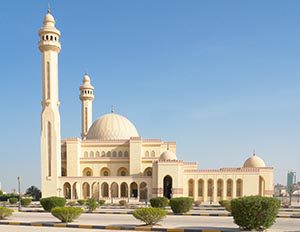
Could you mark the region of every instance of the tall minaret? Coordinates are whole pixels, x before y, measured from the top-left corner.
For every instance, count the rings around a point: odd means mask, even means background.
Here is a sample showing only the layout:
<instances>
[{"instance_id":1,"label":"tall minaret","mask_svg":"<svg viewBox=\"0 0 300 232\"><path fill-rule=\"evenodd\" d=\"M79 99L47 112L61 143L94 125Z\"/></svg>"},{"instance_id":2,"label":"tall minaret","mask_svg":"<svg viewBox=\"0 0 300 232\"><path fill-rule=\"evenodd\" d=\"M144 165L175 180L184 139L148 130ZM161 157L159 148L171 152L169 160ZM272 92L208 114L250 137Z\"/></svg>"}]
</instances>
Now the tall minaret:
<instances>
[{"instance_id":1,"label":"tall minaret","mask_svg":"<svg viewBox=\"0 0 300 232\"><path fill-rule=\"evenodd\" d=\"M61 135L59 105L60 104L58 94L58 55L61 49L60 38L60 31L55 26L55 22L54 18L51 14L48 8L48 13L45 15L43 25L38 34L40 39L38 47L42 55L42 95L41 130L41 188L43 197L52 196L56 196L60 194L60 190L58 184L58 177L61 176Z\"/></svg>"},{"instance_id":2,"label":"tall minaret","mask_svg":"<svg viewBox=\"0 0 300 232\"><path fill-rule=\"evenodd\" d=\"M82 103L82 132L81 134L83 141L84 139L85 141L88 130L90 127L92 123L92 103L94 99L94 96L93 91L94 93L94 88L91 84L91 82L90 78L87 73L86 73L83 78L83 83L80 87L80 99Z\"/></svg>"}]
</instances>

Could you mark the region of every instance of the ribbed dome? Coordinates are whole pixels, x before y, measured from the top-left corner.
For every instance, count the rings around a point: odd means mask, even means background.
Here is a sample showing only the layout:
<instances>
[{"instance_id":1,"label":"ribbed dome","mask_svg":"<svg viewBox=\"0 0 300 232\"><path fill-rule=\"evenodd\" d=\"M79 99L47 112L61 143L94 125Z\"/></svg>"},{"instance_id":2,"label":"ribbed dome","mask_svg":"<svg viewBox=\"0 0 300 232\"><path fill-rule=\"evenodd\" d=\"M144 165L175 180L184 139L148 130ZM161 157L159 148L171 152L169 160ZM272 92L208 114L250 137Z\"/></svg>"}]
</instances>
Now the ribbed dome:
<instances>
[{"instance_id":1,"label":"ribbed dome","mask_svg":"<svg viewBox=\"0 0 300 232\"><path fill-rule=\"evenodd\" d=\"M177 160L176 154L169 150L168 150L164 152L160 155L160 156L159 160L162 161L173 160Z\"/></svg>"},{"instance_id":2,"label":"ribbed dome","mask_svg":"<svg viewBox=\"0 0 300 232\"><path fill-rule=\"evenodd\" d=\"M264 167L266 166L264 161L259 157L254 154L254 155L247 159L244 163L243 167Z\"/></svg>"},{"instance_id":3,"label":"ribbed dome","mask_svg":"<svg viewBox=\"0 0 300 232\"><path fill-rule=\"evenodd\" d=\"M91 126L88 132L87 137L88 140L111 140L130 139L130 137L139 137L139 135L135 127L128 119L123 116L113 113L108 114L104 115L96 120Z\"/></svg>"}]
</instances>

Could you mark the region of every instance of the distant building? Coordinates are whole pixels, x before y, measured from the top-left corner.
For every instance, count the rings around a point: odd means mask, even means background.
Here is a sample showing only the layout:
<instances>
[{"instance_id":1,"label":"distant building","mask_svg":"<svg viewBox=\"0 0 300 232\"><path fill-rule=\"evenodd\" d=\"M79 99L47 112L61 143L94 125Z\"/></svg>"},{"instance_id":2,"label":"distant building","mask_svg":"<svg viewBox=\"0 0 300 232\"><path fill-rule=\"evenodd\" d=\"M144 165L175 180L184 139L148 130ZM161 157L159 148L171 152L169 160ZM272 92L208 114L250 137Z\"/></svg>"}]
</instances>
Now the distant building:
<instances>
[{"instance_id":1,"label":"distant building","mask_svg":"<svg viewBox=\"0 0 300 232\"><path fill-rule=\"evenodd\" d=\"M296 184L296 172L290 171L287 173L287 186L288 188Z\"/></svg>"}]
</instances>

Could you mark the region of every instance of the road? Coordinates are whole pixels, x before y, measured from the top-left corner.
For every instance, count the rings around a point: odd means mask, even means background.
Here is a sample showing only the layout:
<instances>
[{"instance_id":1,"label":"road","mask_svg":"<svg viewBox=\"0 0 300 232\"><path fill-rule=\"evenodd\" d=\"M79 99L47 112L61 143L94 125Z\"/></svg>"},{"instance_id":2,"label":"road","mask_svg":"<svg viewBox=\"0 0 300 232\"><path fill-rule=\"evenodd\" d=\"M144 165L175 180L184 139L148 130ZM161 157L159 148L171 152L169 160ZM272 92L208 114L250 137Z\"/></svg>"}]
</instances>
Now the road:
<instances>
[{"instance_id":1,"label":"road","mask_svg":"<svg viewBox=\"0 0 300 232\"><path fill-rule=\"evenodd\" d=\"M202 229L207 228L211 229L218 228L237 229L237 226L233 222L232 217L213 217L203 216L199 217L187 216L173 216L169 215L171 216L167 216L160 226L164 227L173 228L179 228L183 227L188 228L197 228ZM120 226L127 225L134 225L138 226L144 224L139 221L135 219L132 215L94 214L82 214L80 218L72 224L108 225ZM22 213L16 212L6 221L31 222L60 222L55 218L49 213ZM278 218L274 226L267 231L281 231L300 232L300 219L292 219ZM32 228L30 231L45 231L43 230L34 230L37 228L29 227ZM0 232L7 230L3 230L4 226L0 226ZM60 231L59 229L54 231ZM85 230L79 230L83 232ZM90 232L91 230L87 230Z\"/></svg>"}]
</instances>

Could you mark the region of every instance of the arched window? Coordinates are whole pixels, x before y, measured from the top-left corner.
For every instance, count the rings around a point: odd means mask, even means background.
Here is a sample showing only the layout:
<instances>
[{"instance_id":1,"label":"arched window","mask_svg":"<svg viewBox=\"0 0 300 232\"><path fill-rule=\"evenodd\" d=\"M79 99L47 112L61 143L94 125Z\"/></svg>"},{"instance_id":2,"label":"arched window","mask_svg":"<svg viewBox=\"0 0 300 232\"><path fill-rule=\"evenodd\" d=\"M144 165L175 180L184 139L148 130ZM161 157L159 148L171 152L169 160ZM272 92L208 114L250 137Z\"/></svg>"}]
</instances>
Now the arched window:
<instances>
[{"instance_id":1,"label":"arched window","mask_svg":"<svg viewBox=\"0 0 300 232\"><path fill-rule=\"evenodd\" d=\"M102 197L109 197L109 186L105 181L103 184L102 182L101 189L101 193Z\"/></svg>"},{"instance_id":2,"label":"arched window","mask_svg":"<svg viewBox=\"0 0 300 232\"><path fill-rule=\"evenodd\" d=\"M188 182L188 196L190 197L194 197L194 180L192 179L191 178Z\"/></svg>"},{"instance_id":3,"label":"arched window","mask_svg":"<svg viewBox=\"0 0 300 232\"><path fill-rule=\"evenodd\" d=\"M48 40L48 35L46 35L46 40Z\"/></svg>"},{"instance_id":4,"label":"arched window","mask_svg":"<svg viewBox=\"0 0 300 232\"><path fill-rule=\"evenodd\" d=\"M150 156L149 151L146 151L145 153L145 157L149 157Z\"/></svg>"},{"instance_id":5,"label":"arched window","mask_svg":"<svg viewBox=\"0 0 300 232\"><path fill-rule=\"evenodd\" d=\"M121 187L121 197L128 197L128 187L127 183L123 182L120 187Z\"/></svg>"},{"instance_id":6,"label":"arched window","mask_svg":"<svg viewBox=\"0 0 300 232\"><path fill-rule=\"evenodd\" d=\"M243 183L242 179L238 179L236 183L236 196L238 197L242 197L243 193Z\"/></svg>"},{"instance_id":7,"label":"arched window","mask_svg":"<svg viewBox=\"0 0 300 232\"><path fill-rule=\"evenodd\" d=\"M129 157L129 155L128 151L125 151L124 153L124 157Z\"/></svg>"},{"instance_id":8,"label":"arched window","mask_svg":"<svg viewBox=\"0 0 300 232\"><path fill-rule=\"evenodd\" d=\"M100 172L100 176L110 176L110 170L109 169L105 167L106 168L102 168Z\"/></svg>"},{"instance_id":9,"label":"arched window","mask_svg":"<svg viewBox=\"0 0 300 232\"><path fill-rule=\"evenodd\" d=\"M155 151L152 151L151 153L151 157L155 157Z\"/></svg>"},{"instance_id":10,"label":"arched window","mask_svg":"<svg viewBox=\"0 0 300 232\"><path fill-rule=\"evenodd\" d=\"M117 152L115 151L113 151L112 155L113 157L117 157Z\"/></svg>"},{"instance_id":11,"label":"arched window","mask_svg":"<svg viewBox=\"0 0 300 232\"><path fill-rule=\"evenodd\" d=\"M118 184L115 182L111 184L111 197L117 198L118 196Z\"/></svg>"},{"instance_id":12,"label":"arched window","mask_svg":"<svg viewBox=\"0 0 300 232\"><path fill-rule=\"evenodd\" d=\"M86 181L82 186L83 198L85 199L90 198L90 186Z\"/></svg>"},{"instance_id":13,"label":"arched window","mask_svg":"<svg viewBox=\"0 0 300 232\"><path fill-rule=\"evenodd\" d=\"M122 151L119 151L118 153L118 157L122 157L123 155Z\"/></svg>"},{"instance_id":14,"label":"arched window","mask_svg":"<svg viewBox=\"0 0 300 232\"><path fill-rule=\"evenodd\" d=\"M152 176L152 169L153 168L149 167L145 169L144 172L144 176Z\"/></svg>"},{"instance_id":15,"label":"arched window","mask_svg":"<svg viewBox=\"0 0 300 232\"><path fill-rule=\"evenodd\" d=\"M84 153L84 158L88 158L88 152L86 150Z\"/></svg>"},{"instance_id":16,"label":"arched window","mask_svg":"<svg viewBox=\"0 0 300 232\"><path fill-rule=\"evenodd\" d=\"M111 157L111 152L109 150L107 153L107 157Z\"/></svg>"},{"instance_id":17,"label":"arched window","mask_svg":"<svg viewBox=\"0 0 300 232\"><path fill-rule=\"evenodd\" d=\"M218 179L217 184L217 197L223 197L223 187L224 189L223 184L223 180L222 179Z\"/></svg>"},{"instance_id":18,"label":"arched window","mask_svg":"<svg viewBox=\"0 0 300 232\"><path fill-rule=\"evenodd\" d=\"M98 151L96 151L96 157L99 158L100 156L100 152Z\"/></svg>"},{"instance_id":19,"label":"arched window","mask_svg":"<svg viewBox=\"0 0 300 232\"><path fill-rule=\"evenodd\" d=\"M199 179L198 182L198 197L203 197L204 193L204 180L203 179Z\"/></svg>"},{"instance_id":20,"label":"arched window","mask_svg":"<svg viewBox=\"0 0 300 232\"><path fill-rule=\"evenodd\" d=\"M209 179L208 182L208 197L213 197L214 184L212 179Z\"/></svg>"},{"instance_id":21,"label":"arched window","mask_svg":"<svg viewBox=\"0 0 300 232\"><path fill-rule=\"evenodd\" d=\"M103 150L101 153L101 157L105 157L105 152Z\"/></svg>"},{"instance_id":22,"label":"arched window","mask_svg":"<svg viewBox=\"0 0 300 232\"><path fill-rule=\"evenodd\" d=\"M227 182L227 191L226 196L228 197L232 197L233 191L233 183L232 179L228 179Z\"/></svg>"},{"instance_id":23,"label":"arched window","mask_svg":"<svg viewBox=\"0 0 300 232\"><path fill-rule=\"evenodd\" d=\"M90 151L90 158L94 158L94 152L92 151Z\"/></svg>"},{"instance_id":24,"label":"arched window","mask_svg":"<svg viewBox=\"0 0 300 232\"><path fill-rule=\"evenodd\" d=\"M93 176L93 172L92 169L87 167L87 169L86 167L83 171L83 176L89 177L87 176Z\"/></svg>"},{"instance_id":25,"label":"arched window","mask_svg":"<svg viewBox=\"0 0 300 232\"><path fill-rule=\"evenodd\" d=\"M51 34L50 38L51 42L53 40L53 36Z\"/></svg>"},{"instance_id":26,"label":"arched window","mask_svg":"<svg viewBox=\"0 0 300 232\"><path fill-rule=\"evenodd\" d=\"M118 169L117 174L119 176L128 176L128 174L129 174L127 169L124 167L122 167Z\"/></svg>"}]
</instances>

